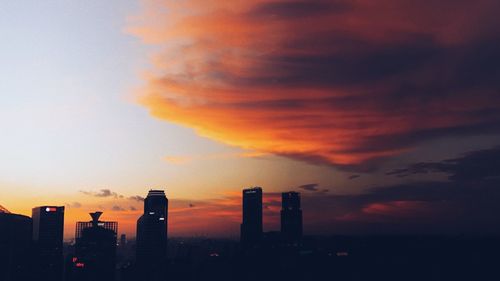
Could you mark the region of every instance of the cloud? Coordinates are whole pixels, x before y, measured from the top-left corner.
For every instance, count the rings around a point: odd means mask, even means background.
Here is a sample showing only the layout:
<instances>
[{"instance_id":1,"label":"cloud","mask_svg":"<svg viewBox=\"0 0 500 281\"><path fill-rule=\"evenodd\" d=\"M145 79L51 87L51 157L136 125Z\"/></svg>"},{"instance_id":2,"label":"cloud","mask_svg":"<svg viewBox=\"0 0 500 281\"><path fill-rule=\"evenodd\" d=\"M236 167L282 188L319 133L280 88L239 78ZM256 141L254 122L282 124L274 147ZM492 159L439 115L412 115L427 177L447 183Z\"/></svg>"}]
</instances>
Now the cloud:
<instances>
[{"instance_id":1,"label":"cloud","mask_svg":"<svg viewBox=\"0 0 500 281\"><path fill-rule=\"evenodd\" d=\"M352 175L347 178L350 180L352 180L360 177L360 175L356 174L354 175Z\"/></svg>"},{"instance_id":2,"label":"cloud","mask_svg":"<svg viewBox=\"0 0 500 281\"><path fill-rule=\"evenodd\" d=\"M138 209L136 207L132 206L131 206L128 208L132 211L136 211Z\"/></svg>"},{"instance_id":3,"label":"cloud","mask_svg":"<svg viewBox=\"0 0 500 281\"><path fill-rule=\"evenodd\" d=\"M260 153L271 153L316 164L332 165L352 170L371 170L374 162L411 150L420 143L439 137L500 133L500 40L497 34L500 22L495 12L500 9L500 2L493 0L479 0L475 2L446 0L442 1L383 0L375 4L371 1L324 0L294 1L261 0L255 1L192 0L180 1L146 1L144 14L130 22L129 31L146 42L160 47L153 60L154 68L149 75L140 102L156 117L192 128L200 135Z\"/></svg>"},{"instance_id":4,"label":"cloud","mask_svg":"<svg viewBox=\"0 0 500 281\"><path fill-rule=\"evenodd\" d=\"M124 211L127 210L122 207L117 205L114 205L111 209L114 211Z\"/></svg>"},{"instance_id":5,"label":"cloud","mask_svg":"<svg viewBox=\"0 0 500 281\"><path fill-rule=\"evenodd\" d=\"M71 203L67 203L64 205L68 208L81 208L82 206L82 204L78 202L75 202Z\"/></svg>"},{"instance_id":6,"label":"cloud","mask_svg":"<svg viewBox=\"0 0 500 281\"><path fill-rule=\"evenodd\" d=\"M195 161L199 161L219 159L243 158L260 158L268 155L265 153L253 151L246 151L244 152L240 152L218 153L212 153L195 155L169 156L165 157L163 159L171 164L180 165L187 164Z\"/></svg>"},{"instance_id":7,"label":"cloud","mask_svg":"<svg viewBox=\"0 0 500 281\"><path fill-rule=\"evenodd\" d=\"M438 162L421 162L412 164L407 167L395 169L386 173L386 175L391 175L399 177L403 177L420 174L439 173L449 174L448 179L455 181L478 181L490 178L500 178L500 146L492 148L469 152L457 158L443 160Z\"/></svg>"},{"instance_id":8,"label":"cloud","mask_svg":"<svg viewBox=\"0 0 500 281\"><path fill-rule=\"evenodd\" d=\"M425 168L447 175L449 180L412 181L407 183L380 185L366 189L363 193L347 194L326 193L315 183L302 185L300 189L315 191L302 193L302 206L306 233L341 234L446 234L467 233L471 234L486 233L500 233L500 218L496 215L500 210L500 161L500 147L474 151L449 159L431 163ZM172 200L173 214L172 219L178 226L196 232L203 229L204 225L193 225L190 219L195 216L207 224L220 225L220 232L214 231L212 235L238 234L238 226L241 221L241 195L233 194L221 198L194 202ZM264 192L263 199L265 230L279 229L281 201L281 192L270 193ZM188 208L189 204L195 204L197 208ZM417 171L421 174L421 166Z\"/></svg>"},{"instance_id":9,"label":"cloud","mask_svg":"<svg viewBox=\"0 0 500 281\"><path fill-rule=\"evenodd\" d=\"M358 194L339 194L315 192L303 193L301 197L305 233L326 234L413 234L500 233L500 219L497 214L500 210L498 203L500 199L500 179L485 179L478 182L428 181L389 185L380 185ZM176 235L185 235L202 234L210 236L238 236L241 219L241 195L228 195L217 198L197 201L178 199L171 199L169 210L169 224ZM278 230L280 223L281 193L263 193L263 207L265 231ZM191 208L190 204L197 206Z\"/></svg>"},{"instance_id":10,"label":"cloud","mask_svg":"<svg viewBox=\"0 0 500 281\"><path fill-rule=\"evenodd\" d=\"M348 194L338 194L330 192L315 183L303 184L301 190L313 192L303 192L301 196L304 221L304 230L306 234L453 234L461 233L470 234L500 234L500 204L500 162L500 147L494 147L470 152L451 158L422 165L433 173L442 173L449 180L424 180L420 177L407 182L396 184L382 184L369 188L363 188L364 192ZM238 237L241 220L241 192L233 192L204 200L182 199L176 198L169 200L169 230L174 235L199 235L231 237ZM280 225L281 192L263 192L264 227L265 231L279 230ZM136 213L130 212L115 212L116 215L127 216L130 227L135 227ZM412 170L415 164L400 168ZM422 174L420 165L416 176Z\"/></svg>"},{"instance_id":11,"label":"cloud","mask_svg":"<svg viewBox=\"0 0 500 281\"><path fill-rule=\"evenodd\" d=\"M193 160L189 157L185 156L167 156L163 158L165 159L164 160L171 164L180 165L188 163Z\"/></svg>"},{"instance_id":12,"label":"cloud","mask_svg":"<svg viewBox=\"0 0 500 281\"><path fill-rule=\"evenodd\" d=\"M134 196L128 197L129 200L133 200L139 202L143 202L145 198L141 196L138 195Z\"/></svg>"},{"instance_id":13,"label":"cloud","mask_svg":"<svg viewBox=\"0 0 500 281\"><path fill-rule=\"evenodd\" d=\"M89 191L81 191L79 192L89 196L99 197L104 198L108 197L119 198L124 198L124 196L112 191L109 189L101 189L101 190L97 192Z\"/></svg>"},{"instance_id":14,"label":"cloud","mask_svg":"<svg viewBox=\"0 0 500 281\"><path fill-rule=\"evenodd\" d=\"M308 191L319 191L318 187L320 186L316 183L309 183L311 184L307 184L299 186L298 188Z\"/></svg>"}]
</instances>

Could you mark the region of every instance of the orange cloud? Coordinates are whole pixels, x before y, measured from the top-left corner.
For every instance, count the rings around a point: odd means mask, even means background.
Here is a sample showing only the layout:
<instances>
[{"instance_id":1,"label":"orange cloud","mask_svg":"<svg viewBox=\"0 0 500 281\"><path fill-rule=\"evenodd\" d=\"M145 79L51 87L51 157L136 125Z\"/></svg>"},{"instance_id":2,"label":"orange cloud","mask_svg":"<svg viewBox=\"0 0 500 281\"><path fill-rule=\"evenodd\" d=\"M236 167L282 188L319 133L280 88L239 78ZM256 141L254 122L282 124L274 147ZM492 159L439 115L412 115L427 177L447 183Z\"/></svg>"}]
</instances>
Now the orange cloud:
<instances>
[{"instance_id":1,"label":"orange cloud","mask_svg":"<svg viewBox=\"0 0 500 281\"><path fill-rule=\"evenodd\" d=\"M148 82L139 101L156 117L193 128L201 135L259 153L272 153L310 162L353 167L381 158L393 156L412 149L418 143L435 137L499 131L500 99L497 93L499 73L495 65L500 64L499 45L493 26L500 26L494 11L499 7L498 1L481 0L474 4L447 0L428 3L405 0L363 1L293 0L216 1L188 0L184 1L146 1L144 16L133 19L129 30L147 43L160 46L160 51L153 58L154 69L147 77Z\"/></svg>"},{"instance_id":2,"label":"orange cloud","mask_svg":"<svg viewBox=\"0 0 500 281\"><path fill-rule=\"evenodd\" d=\"M186 156L166 156L164 157L165 161L169 162L169 163L178 165L185 164L191 161L191 158Z\"/></svg>"}]
</instances>

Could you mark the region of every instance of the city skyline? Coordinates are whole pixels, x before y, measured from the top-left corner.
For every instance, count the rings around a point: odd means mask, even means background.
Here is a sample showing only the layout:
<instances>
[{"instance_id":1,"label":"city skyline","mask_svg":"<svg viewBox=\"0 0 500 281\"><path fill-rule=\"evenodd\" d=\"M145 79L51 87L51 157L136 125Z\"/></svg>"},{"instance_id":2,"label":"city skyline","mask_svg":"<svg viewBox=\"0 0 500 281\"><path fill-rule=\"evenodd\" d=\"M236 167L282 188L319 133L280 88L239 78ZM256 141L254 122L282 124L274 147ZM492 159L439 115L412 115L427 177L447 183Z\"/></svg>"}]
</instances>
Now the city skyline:
<instances>
[{"instance_id":1,"label":"city skyline","mask_svg":"<svg viewBox=\"0 0 500 281\"><path fill-rule=\"evenodd\" d=\"M263 231L280 231L281 192L300 192L304 235L362 234L499 234L500 172L500 41L497 34L499 2L494 0L462 1L439 1L385 0L375 5L372 1L322 0L237 0L233 1L175 0L45 1L1 1L0 6L0 61L0 205L13 213L30 216L34 206L65 206L64 237L71 240L76 222L97 210L105 212L108 220L120 222L120 232L134 238L136 221L143 213L144 195L151 189L163 189L169 199L169 236L240 237L242 189L253 186L263 187Z\"/></svg>"}]
</instances>

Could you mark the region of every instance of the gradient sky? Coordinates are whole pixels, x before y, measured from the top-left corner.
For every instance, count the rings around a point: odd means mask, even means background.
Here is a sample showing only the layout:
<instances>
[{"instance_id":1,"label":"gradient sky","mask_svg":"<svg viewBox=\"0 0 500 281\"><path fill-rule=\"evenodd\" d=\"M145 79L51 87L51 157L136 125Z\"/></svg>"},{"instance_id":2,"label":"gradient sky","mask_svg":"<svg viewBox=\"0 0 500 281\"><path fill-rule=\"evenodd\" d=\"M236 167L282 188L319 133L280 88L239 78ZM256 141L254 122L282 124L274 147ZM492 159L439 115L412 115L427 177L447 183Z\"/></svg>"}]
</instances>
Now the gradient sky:
<instances>
[{"instance_id":1,"label":"gradient sky","mask_svg":"<svg viewBox=\"0 0 500 281\"><path fill-rule=\"evenodd\" d=\"M359 0L297 0L75 1L2 1L0 5L0 131L0 204L13 212L27 214L36 205L66 205L66 238L73 237L75 220L88 220L88 211L104 210L103 219L120 221L120 231L133 236L144 196L151 187L165 189L170 202L169 231L171 235L237 236L240 222L240 192L243 187L259 185L265 189L265 230L279 229L279 192L291 190L302 191L306 234L356 233L500 233L500 220L490 214L498 212L500 173L500 47L498 11L500 4L493 0L465 1Z\"/></svg>"}]
</instances>

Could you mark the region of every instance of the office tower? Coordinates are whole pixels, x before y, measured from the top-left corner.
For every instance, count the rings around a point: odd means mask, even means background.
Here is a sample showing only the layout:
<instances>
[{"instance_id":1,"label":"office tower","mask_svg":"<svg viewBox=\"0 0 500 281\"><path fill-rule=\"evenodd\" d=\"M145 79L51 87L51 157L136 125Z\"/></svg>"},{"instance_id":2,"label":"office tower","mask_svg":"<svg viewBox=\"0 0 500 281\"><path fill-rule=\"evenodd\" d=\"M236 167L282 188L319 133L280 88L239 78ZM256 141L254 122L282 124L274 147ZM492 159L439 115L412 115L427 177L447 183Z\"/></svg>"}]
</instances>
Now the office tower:
<instances>
[{"instance_id":1,"label":"office tower","mask_svg":"<svg viewBox=\"0 0 500 281\"><path fill-rule=\"evenodd\" d=\"M159 271L165 267L167 251L168 202L163 190L150 190L144 201L144 214L137 220L137 234L136 253L138 266L147 280L159 280L164 273Z\"/></svg>"},{"instance_id":2,"label":"office tower","mask_svg":"<svg viewBox=\"0 0 500 281\"><path fill-rule=\"evenodd\" d=\"M98 220L103 212L90 213L93 221L87 222L77 222L75 254L71 261L72 263L67 279L74 281L104 281L115 280L117 231L118 226L117 222L106 222Z\"/></svg>"},{"instance_id":3,"label":"office tower","mask_svg":"<svg viewBox=\"0 0 500 281\"><path fill-rule=\"evenodd\" d=\"M262 218L262 189L259 187L253 187L255 188L243 189L243 221L241 225L241 243L245 246L251 246L261 241L263 229Z\"/></svg>"},{"instance_id":4,"label":"office tower","mask_svg":"<svg viewBox=\"0 0 500 281\"><path fill-rule=\"evenodd\" d=\"M41 280L53 281L62 280L63 268L63 240L64 218L64 207L50 206L41 206L32 209L33 231L33 236L32 234L35 257L34 268L37 276L37 280L43 281Z\"/></svg>"},{"instance_id":5,"label":"office tower","mask_svg":"<svg viewBox=\"0 0 500 281\"><path fill-rule=\"evenodd\" d=\"M163 259L166 257L167 241L168 236L167 232L168 226L168 201L163 190L150 190L144 201L144 214L138 219L137 226L137 262L150 264Z\"/></svg>"},{"instance_id":6,"label":"office tower","mask_svg":"<svg viewBox=\"0 0 500 281\"><path fill-rule=\"evenodd\" d=\"M300 199L300 193L296 192L283 192L282 195L281 223L281 232L283 239L287 242L291 243L295 243L300 241L302 237L302 213Z\"/></svg>"},{"instance_id":7,"label":"office tower","mask_svg":"<svg viewBox=\"0 0 500 281\"><path fill-rule=\"evenodd\" d=\"M0 206L0 281L25 281L32 280L30 270L30 250L32 231L32 221L30 217L10 213L4 208Z\"/></svg>"}]
</instances>

